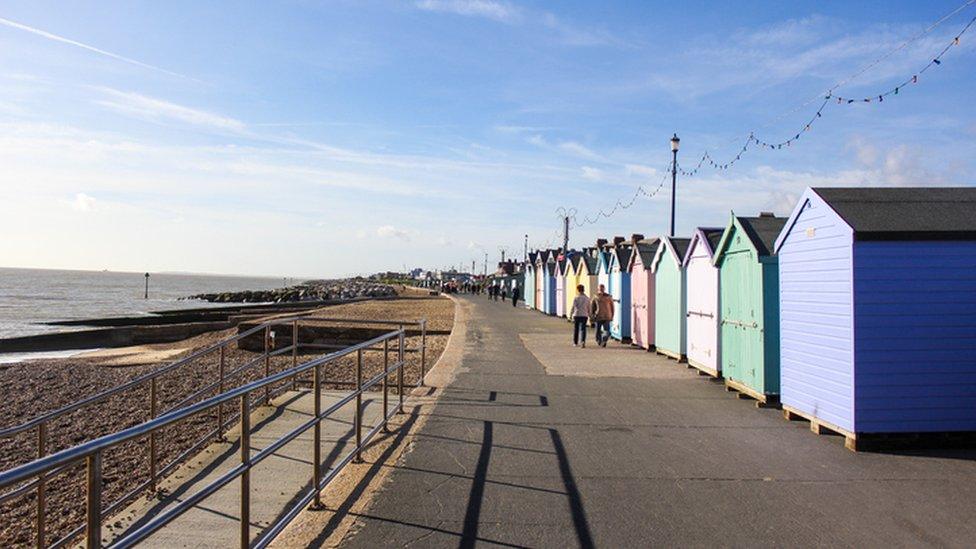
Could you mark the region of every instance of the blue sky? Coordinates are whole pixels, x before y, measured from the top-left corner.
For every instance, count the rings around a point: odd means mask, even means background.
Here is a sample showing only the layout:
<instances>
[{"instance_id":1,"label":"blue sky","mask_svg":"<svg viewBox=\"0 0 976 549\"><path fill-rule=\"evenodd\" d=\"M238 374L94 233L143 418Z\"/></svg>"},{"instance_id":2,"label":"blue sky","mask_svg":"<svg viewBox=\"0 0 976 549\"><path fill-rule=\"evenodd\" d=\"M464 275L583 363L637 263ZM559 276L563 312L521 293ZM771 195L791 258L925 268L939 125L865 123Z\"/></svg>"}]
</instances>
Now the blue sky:
<instances>
[{"instance_id":1,"label":"blue sky","mask_svg":"<svg viewBox=\"0 0 976 549\"><path fill-rule=\"evenodd\" d=\"M683 139L679 159L687 168L706 149L716 158L732 158L751 130L766 141L780 141L798 132L820 104L807 102L883 55L886 59L836 90L841 95L864 96L887 90L928 63L976 13L972 4L902 48L890 53L963 2L541 2L485 0L230 2L0 2L0 266L135 270L165 270L293 276L336 276L415 266L438 267L497 259L499 245L520 256L526 232L533 248L552 242L560 226L557 208L575 209L578 221L633 195L637 186L658 187L670 158L668 140L674 131ZM751 150L729 171L706 170L678 181L678 233L690 233L694 226L724 225L731 209L743 215L769 209L785 214L808 185L972 185L974 175L976 28L915 84L881 104L831 105L797 144L779 151ZM571 231L571 245L585 246L601 236L662 233L668 226L669 187L604 220Z\"/></svg>"}]
</instances>

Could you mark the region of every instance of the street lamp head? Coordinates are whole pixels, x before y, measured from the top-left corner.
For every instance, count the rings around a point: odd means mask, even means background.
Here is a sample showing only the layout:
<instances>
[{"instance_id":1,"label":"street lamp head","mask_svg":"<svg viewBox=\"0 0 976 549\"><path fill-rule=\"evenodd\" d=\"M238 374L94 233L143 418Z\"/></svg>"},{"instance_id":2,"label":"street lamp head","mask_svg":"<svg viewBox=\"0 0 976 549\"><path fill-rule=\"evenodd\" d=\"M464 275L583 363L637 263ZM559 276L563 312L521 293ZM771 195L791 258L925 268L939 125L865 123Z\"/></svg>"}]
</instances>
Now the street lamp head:
<instances>
[{"instance_id":1,"label":"street lamp head","mask_svg":"<svg viewBox=\"0 0 976 549\"><path fill-rule=\"evenodd\" d=\"M679 137L675 133L671 139L670 142L671 146L671 150L676 153L679 149L679 145L680 141Z\"/></svg>"}]
</instances>

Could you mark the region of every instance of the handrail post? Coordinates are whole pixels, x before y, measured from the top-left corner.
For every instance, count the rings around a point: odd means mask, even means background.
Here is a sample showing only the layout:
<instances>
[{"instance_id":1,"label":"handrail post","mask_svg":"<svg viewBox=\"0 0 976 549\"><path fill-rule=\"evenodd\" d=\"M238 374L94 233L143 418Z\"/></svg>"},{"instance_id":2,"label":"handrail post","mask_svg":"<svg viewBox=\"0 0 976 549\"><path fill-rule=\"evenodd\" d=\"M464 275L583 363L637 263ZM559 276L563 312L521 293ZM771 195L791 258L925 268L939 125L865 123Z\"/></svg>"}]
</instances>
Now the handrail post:
<instances>
[{"instance_id":1,"label":"handrail post","mask_svg":"<svg viewBox=\"0 0 976 549\"><path fill-rule=\"evenodd\" d=\"M403 403L404 401L404 374L403 351L404 341L403 327L402 323L399 328L397 356L398 368L398 397L399 401L398 408L398 413L403 415L404 411Z\"/></svg>"},{"instance_id":2,"label":"handrail post","mask_svg":"<svg viewBox=\"0 0 976 549\"><path fill-rule=\"evenodd\" d=\"M101 452L97 451L86 457L87 473L86 544L87 549L95 549L101 547L101 517L102 465Z\"/></svg>"},{"instance_id":3,"label":"handrail post","mask_svg":"<svg viewBox=\"0 0 976 549\"><path fill-rule=\"evenodd\" d=\"M270 324L265 327L264 356L264 363L265 367L264 376L266 378L270 376L270 352L269 348L271 339L271 328ZM270 385L265 385L264 392L264 403L266 406L270 406Z\"/></svg>"},{"instance_id":4,"label":"handrail post","mask_svg":"<svg viewBox=\"0 0 976 549\"><path fill-rule=\"evenodd\" d=\"M321 470L321 383L320 366L316 365L313 369L313 390L314 412L316 420L313 429L313 464L312 487L314 494L313 502L309 508L313 510L319 510L323 509L320 496Z\"/></svg>"},{"instance_id":5,"label":"handrail post","mask_svg":"<svg viewBox=\"0 0 976 549\"><path fill-rule=\"evenodd\" d=\"M225 352L226 346L221 346L219 354L218 389L217 392L218 395L222 394L224 390L225 372ZM227 439L223 436L224 417L223 416L223 403L219 403L217 406L217 432L216 441L223 441Z\"/></svg>"},{"instance_id":6,"label":"handrail post","mask_svg":"<svg viewBox=\"0 0 976 549\"><path fill-rule=\"evenodd\" d=\"M400 414L404 413L404 372L405 368L404 359L405 334L403 330L403 326L402 323L399 328L397 359L399 364L398 369L398 392L399 404L398 406Z\"/></svg>"},{"instance_id":7,"label":"handrail post","mask_svg":"<svg viewBox=\"0 0 976 549\"><path fill-rule=\"evenodd\" d=\"M362 377L363 357L362 348L357 351L356 378L356 386L357 390L356 397L355 423L356 455L354 462L358 463L362 463L362 456L361 452L362 448Z\"/></svg>"},{"instance_id":8,"label":"handrail post","mask_svg":"<svg viewBox=\"0 0 976 549\"><path fill-rule=\"evenodd\" d=\"M382 385L383 389L383 400L382 419L384 432L389 432L388 423L388 403L389 353L389 337L384 340L384 346L383 350L384 354L383 365L383 373L384 373Z\"/></svg>"},{"instance_id":9,"label":"handrail post","mask_svg":"<svg viewBox=\"0 0 976 549\"><path fill-rule=\"evenodd\" d=\"M37 512L36 521L36 544L39 549L45 547L46 493L46 475L43 473L38 476L37 485L37 497L36 508ZM43 458L46 452L46 443L47 433L46 422L40 422L38 426L37 455L38 459Z\"/></svg>"},{"instance_id":10,"label":"handrail post","mask_svg":"<svg viewBox=\"0 0 976 549\"><path fill-rule=\"evenodd\" d=\"M297 357L298 345L298 320L294 319L292 327L292 368L297 367L298 361ZM292 379L292 390L297 390L297 373Z\"/></svg>"},{"instance_id":11,"label":"handrail post","mask_svg":"<svg viewBox=\"0 0 976 549\"><path fill-rule=\"evenodd\" d=\"M157 456L156 437L156 431L154 430L149 433L149 464L150 486L150 491L154 493L157 491L156 472L156 460ZM150 416L150 420L155 419L157 412L157 377L153 377L150 383L149 410Z\"/></svg>"},{"instance_id":12,"label":"handrail post","mask_svg":"<svg viewBox=\"0 0 976 549\"><path fill-rule=\"evenodd\" d=\"M240 445L240 455L241 463L245 468L241 475L240 498L240 513L241 517L240 530L240 548L245 549L249 547L250 537L249 530L250 508L250 415L249 394L246 392L241 395L240 410L241 418L240 422L241 428L239 441Z\"/></svg>"},{"instance_id":13,"label":"handrail post","mask_svg":"<svg viewBox=\"0 0 976 549\"><path fill-rule=\"evenodd\" d=\"M419 385L421 386L425 386L426 365L426 319L422 319L420 322L421 328L421 371Z\"/></svg>"}]
</instances>

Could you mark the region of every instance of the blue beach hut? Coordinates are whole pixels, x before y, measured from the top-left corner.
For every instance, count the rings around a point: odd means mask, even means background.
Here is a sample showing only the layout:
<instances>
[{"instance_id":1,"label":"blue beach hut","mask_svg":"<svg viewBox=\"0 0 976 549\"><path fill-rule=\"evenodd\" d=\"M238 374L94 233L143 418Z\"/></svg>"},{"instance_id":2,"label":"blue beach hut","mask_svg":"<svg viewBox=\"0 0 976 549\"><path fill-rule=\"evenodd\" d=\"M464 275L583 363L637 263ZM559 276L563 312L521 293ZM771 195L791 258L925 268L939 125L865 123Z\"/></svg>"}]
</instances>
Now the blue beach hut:
<instances>
[{"instance_id":1,"label":"blue beach hut","mask_svg":"<svg viewBox=\"0 0 976 549\"><path fill-rule=\"evenodd\" d=\"M614 303L614 314L610 331L611 337L619 341L628 342L631 337L631 283L628 269L633 246L629 243L620 243L611 250L609 261L609 285L608 292L612 295Z\"/></svg>"},{"instance_id":2,"label":"blue beach hut","mask_svg":"<svg viewBox=\"0 0 976 549\"><path fill-rule=\"evenodd\" d=\"M976 431L976 193L976 188L807 188L774 245L780 264L781 360L781 399L786 417L808 418L815 432L824 427L846 436L846 446L854 451L874 434Z\"/></svg>"}]
</instances>

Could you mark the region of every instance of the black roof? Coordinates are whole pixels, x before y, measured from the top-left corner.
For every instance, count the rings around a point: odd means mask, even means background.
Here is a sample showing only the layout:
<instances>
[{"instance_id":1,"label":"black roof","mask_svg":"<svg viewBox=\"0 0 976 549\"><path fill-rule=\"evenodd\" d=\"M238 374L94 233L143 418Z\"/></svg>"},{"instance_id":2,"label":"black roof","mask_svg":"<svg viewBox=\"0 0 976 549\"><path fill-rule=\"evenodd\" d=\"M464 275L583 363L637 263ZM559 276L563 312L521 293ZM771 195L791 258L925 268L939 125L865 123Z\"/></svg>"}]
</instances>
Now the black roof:
<instances>
[{"instance_id":1,"label":"black roof","mask_svg":"<svg viewBox=\"0 0 976 549\"><path fill-rule=\"evenodd\" d=\"M820 196L852 227L859 238L876 239L913 239L976 238L976 187L886 187L882 188L813 188L815 192Z\"/></svg>"},{"instance_id":2,"label":"black roof","mask_svg":"<svg viewBox=\"0 0 976 549\"><path fill-rule=\"evenodd\" d=\"M528 255L529 261L530 263L534 264L539 253L535 252L530 252Z\"/></svg>"},{"instance_id":3,"label":"black roof","mask_svg":"<svg viewBox=\"0 0 976 549\"><path fill-rule=\"evenodd\" d=\"M599 267L599 254L603 252L595 251L591 254L587 254L583 255L583 261L585 262L589 275L596 275Z\"/></svg>"},{"instance_id":4,"label":"black roof","mask_svg":"<svg viewBox=\"0 0 976 549\"><path fill-rule=\"evenodd\" d=\"M765 256L772 255L775 241L785 224L787 220L786 218L763 215L758 217L743 217L737 216L737 219L744 229L759 254Z\"/></svg>"},{"instance_id":5,"label":"black roof","mask_svg":"<svg viewBox=\"0 0 976 549\"><path fill-rule=\"evenodd\" d=\"M699 229L707 240L713 252L715 251L721 239L724 229L722 228L699 228Z\"/></svg>"},{"instance_id":6,"label":"black roof","mask_svg":"<svg viewBox=\"0 0 976 549\"><path fill-rule=\"evenodd\" d=\"M657 250L660 240L659 238L654 237L652 238L645 239L638 241L635 245L635 247L641 262L645 268L650 268Z\"/></svg>"},{"instance_id":7,"label":"black roof","mask_svg":"<svg viewBox=\"0 0 976 549\"><path fill-rule=\"evenodd\" d=\"M632 247L628 245L622 245L617 247L613 250L613 254L615 254L617 258L618 263L620 266L620 270L626 270L626 267L629 263L630 258L632 251Z\"/></svg>"},{"instance_id":8,"label":"black roof","mask_svg":"<svg viewBox=\"0 0 976 549\"><path fill-rule=\"evenodd\" d=\"M667 237L675 251L677 255L676 260L680 263L682 262L686 253L691 240L690 238L672 237Z\"/></svg>"},{"instance_id":9,"label":"black roof","mask_svg":"<svg viewBox=\"0 0 976 549\"><path fill-rule=\"evenodd\" d=\"M581 260L583 256L582 254L575 254L570 257L571 269L574 273L578 267Z\"/></svg>"}]
</instances>

